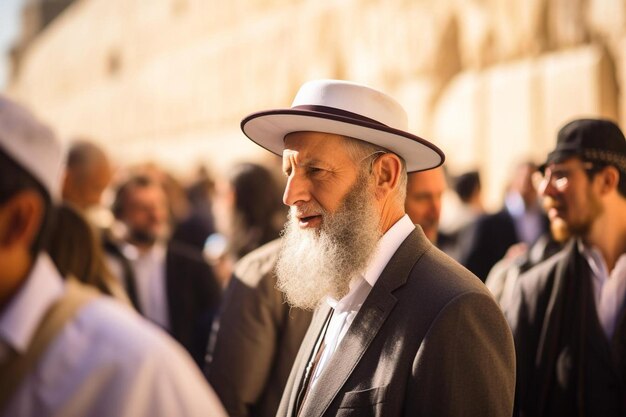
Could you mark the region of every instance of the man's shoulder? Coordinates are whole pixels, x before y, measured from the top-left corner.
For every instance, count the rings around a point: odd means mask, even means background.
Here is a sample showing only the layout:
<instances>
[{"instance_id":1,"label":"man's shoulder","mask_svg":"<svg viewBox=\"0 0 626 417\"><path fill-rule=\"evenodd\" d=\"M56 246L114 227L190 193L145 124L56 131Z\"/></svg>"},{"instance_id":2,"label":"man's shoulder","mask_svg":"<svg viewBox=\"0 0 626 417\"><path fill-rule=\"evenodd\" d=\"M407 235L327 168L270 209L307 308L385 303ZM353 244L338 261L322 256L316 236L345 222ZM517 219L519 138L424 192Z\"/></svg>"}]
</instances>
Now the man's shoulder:
<instances>
[{"instance_id":1,"label":"man's shoulder","mask_svg":"<svg viewBox=\"0 0 626 417\"><path fill-rule=\"evenodd\" d=\"M476 225L478 227L495 227L506 224L513 224L513 219L508 211L504 208L496 212L484 214L477 218Z\"/></svg>"},{"instance_id":2,"label":"man's shoulder","mask_svg":"<svg viewBox=\"0 0 626 417\"><path fill-rule=\"evenodd\" d=\"M569 260L575 249L574 245L571 242L558 252L545 260L539 263L520 275L518 279L519 283L518 285L520 290L524 293L533 293L539 291L548 286L549 282L553 279L558 267Z\"/></svg>"},{"instance_id":3,"label":"man's shoulder","mask_svg":"<svg viewBox=\"0 0 626 417\"><path fill-rule=\"evenodd\" d=\"M392 292L394 297L409 311L419 310L421 316L434 318L456 300L463 305L492 300L496 304L491 294L480 279L456 261L429 243L423 252L416 255L415 262L409 266L410 270L405 270L406 280L403 284L394 289L394 282L398 283L401 278L396 277L383 273L383 286Z\"/></svg>"},{"instance_id":4,"label":"man's shoulder","mask_svg":"<svg viewBox=\"0 0 626 417\"><path fill-rule=\"evenodd\" d=\"M418 259L411 272L412 279L424 280L426 285L430 287L457 293L472 291L483 293L488 291L484 285L478 277L458 262L434 246L424 252L424 255Z\"/></svg>"},{"instance_id":5,"label":"man's shoulder","mask_svg":"<svg viewBox=\"0 0 626 417\"><path fill-rule=\"evenodd\" d=\"M64 332L72 332L77 338L89 343L94 346L100 346L103 350L97 350L105 353L110 349L124 352L123 359L130 367L134 361L143 360L148 356L166 356L178 350L182 351L169 335L155 325L146 320L130 308L108 297L101 297L90 302L78 311L75 317L68 325Z\"/></svg>"},{"instance_id":6,"label":"man's shoulder","mask_svg":"<svg viewBox=\"0 0 626 417\"><path fill-rule=\"evenodd\" d=\"M275 281L273 274L274 269L278 256L281 247L281 243L280 239L276 239L256 249L240 259L235 268L234 274L241 282L250 287L258 287L262 281L268 280Z\"/></svg>"},{"instance_id":7,"label":"man's shoulder","mask_svg":"<svg viewBox=\"0 0 626 417\"><path fill-rule=\"evenodd\" d=\"M189 355L172 339L164 332L148 322L129 308L107 297L99 297L83 306L64 327L46 351L45 355L33 374L29 376L31 383L26 385L16 402L18 408L32 397L32 390L51 398L56 402L75 402L79 415L128 415L129 409L134 409L133 415L143 416L180 415L200 415L208 409L220 410L218 404Z\"/></svg>"},{"instance_id":8,"label":"man's shoulder","mask_svg":"<svg viewBox=\"0 0 626 417\"><path fill-rule=\"evenodd\" d=\"M197 264L208 267L208 264L204 258L202 252L194 246L181 242L171 240L167 245L167 260L170 262L179 262L193 264Z\"/></svg>"}]
</instances>

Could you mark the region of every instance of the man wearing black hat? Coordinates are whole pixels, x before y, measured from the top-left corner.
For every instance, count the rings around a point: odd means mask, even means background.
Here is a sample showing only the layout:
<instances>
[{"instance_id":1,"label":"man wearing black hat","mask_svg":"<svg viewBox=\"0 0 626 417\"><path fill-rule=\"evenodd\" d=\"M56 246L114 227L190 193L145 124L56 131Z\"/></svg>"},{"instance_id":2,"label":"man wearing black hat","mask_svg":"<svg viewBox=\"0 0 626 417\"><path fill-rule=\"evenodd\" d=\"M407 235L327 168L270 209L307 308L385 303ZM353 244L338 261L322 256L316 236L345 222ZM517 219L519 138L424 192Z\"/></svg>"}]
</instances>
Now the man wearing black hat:
<instances>
[{"instance_id":1,"label":"man wearing black hat","mask_svg":"<svg viewBox=\"0 0 626 417\"><path fill-rule=\"evenodd\" d=\"M284 231L276 269L278 285L292 305L316 311L293 365L277 415L293 417L348 416L510 416L513 406L515 364L512 337L500 309L479 279L433 246L419 226L415 226L405 212L407 173L429 170L443 164L443 153L433 144L408 132L406 112L395 100L385 94L362 85L338 80L316 80L303 84L290 108L257 112L242 120L242 130L252 141L283 157L283 170L288 180L282 201L290 207L290 217Z\"/></svg>"},{"instance_id":2,"label":"man wearing black hat","mask_svg":"<svg viewBox=\"0 0 626 417\"><path fill-rule=\"evenodd\" d=\"M626 319L625 315L626 275L626 140L618 127L608 120L582 119L570 122L559 131L556 149L549 154L538 183L551 224L553 235L563 241L572 238L561 252L521 276L507 314L515 339L518 366L515 411L518 416L626 416Z\"/></svg>"}]
</instances>

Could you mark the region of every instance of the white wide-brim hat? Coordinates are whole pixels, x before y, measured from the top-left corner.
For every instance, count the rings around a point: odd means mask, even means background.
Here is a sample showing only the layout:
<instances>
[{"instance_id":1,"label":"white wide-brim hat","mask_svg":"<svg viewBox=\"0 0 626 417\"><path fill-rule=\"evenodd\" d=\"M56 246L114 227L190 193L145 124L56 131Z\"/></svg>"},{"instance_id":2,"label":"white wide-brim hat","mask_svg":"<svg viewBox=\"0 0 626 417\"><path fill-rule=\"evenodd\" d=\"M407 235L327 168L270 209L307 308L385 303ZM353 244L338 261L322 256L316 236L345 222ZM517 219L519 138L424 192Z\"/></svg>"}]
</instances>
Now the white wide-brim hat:
<instances>
[{"instance_id":1,"label":"white wide-brim hat","mask_svg":"<svg viewBox=\"0 0 626 417\"><path fill-rule=\"evenodd\" d=\"M317 80L304 83L296 95L291 108L270 110L253 113L242 120L241 127L244 134L254 142L275 154L281 155L284 148L284 138L289 133L305 131L321 132L347 136L380 146L396 154L405 160L408 172L422 171L434 168L442 164L445 158L444 154L438 147L422 138L407 132L408 122L407 114L400 104L388 95L363 85L351 82L336 80Z\"/></svg>"},{"instance_id":2,"label":"white wide-brim hat","mask_svg":"<svg viewBox=\"0 0 626 417\"><path fill-rule=\"evenodd\" d=\"M64 161L64 152L63 147L54 134L48 127L38 121L30 111L0 94L0 150L31 175L47 192L53 200L58 200L60 196L60 187Z\"/></svg>"}]
</instances>

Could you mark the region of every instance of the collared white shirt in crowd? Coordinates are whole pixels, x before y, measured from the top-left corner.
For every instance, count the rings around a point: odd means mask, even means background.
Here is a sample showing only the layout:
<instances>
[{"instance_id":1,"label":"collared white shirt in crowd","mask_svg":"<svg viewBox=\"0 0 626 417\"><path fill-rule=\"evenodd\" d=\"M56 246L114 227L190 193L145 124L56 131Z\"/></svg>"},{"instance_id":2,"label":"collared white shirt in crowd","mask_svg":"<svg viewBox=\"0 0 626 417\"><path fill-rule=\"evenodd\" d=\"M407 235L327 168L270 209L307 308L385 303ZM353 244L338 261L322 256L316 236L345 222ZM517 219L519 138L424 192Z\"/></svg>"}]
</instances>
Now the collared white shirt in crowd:
<instances>
[{"instance_id":1,"label":"collared white shirt in crowd","mask_svg":"<svg viewBox=\"0 0 626 417\"><path fill-rule=\"evenodd\" d=\"M589 265L592 272L592 281L597 315L600 323L608 340L612 339L620 312L622 311L626 297L626 254L622 254L618 259L613 270L609 273L607 266L602 255L598 249L583 244L579 240L579 249Z\"/></svg>"},{"instance_id":2,"label":"collared white shirt in crowd","mask_svg":"<svg viewBox=\"0 0 626 417\"><path fill-rule=\"evenodd\" d=\"M348 294L338 301L328 296L326 302L334 310L325 335L325 346L315 370L311 383L314 384L339 345L368 295L392 257L402 243L415 228L407 214L397 221L380 239L371 261L363 274L359 274L352 279Z\"/></svg>"},{"instance_id":3,"label":"collared white shirt in crowd","mask_svg":"<svg viewBox=\"0 0 626 417\"><path fill-rule=\"evenodd\" d=\"M132 310L108 297L102 297L90 302L79 310L76 315L60 332L48 347L36 366L24 379L0 415L8 417L88 416L93 417L116 416L120 417L213 416L226 416L219 401L185 350L166 334L143 319ZM22 287L6 306L0 315L0 363L8 358L7 353L10 348L22 354L31 341L37 327L48 309L65 291L64 282L47 255L41 254L31 273Z\"/></svg>"},{"instance_id":4,"label":"collared white shirt in crowd","mask_svg":"<svg viewBox=\"0 0 626 417\"><path fill-rule=\"evenodd\" d=\"M166 247L163 243L158 243L145 252L138 251L136 247L129 244L125 244L122 249L123 254L130 261L133 268L138 301L142 314L154 323L167 330L170 330L169 315L169 307L167 299L166 276Z\"/></svg>"}]
</instances>

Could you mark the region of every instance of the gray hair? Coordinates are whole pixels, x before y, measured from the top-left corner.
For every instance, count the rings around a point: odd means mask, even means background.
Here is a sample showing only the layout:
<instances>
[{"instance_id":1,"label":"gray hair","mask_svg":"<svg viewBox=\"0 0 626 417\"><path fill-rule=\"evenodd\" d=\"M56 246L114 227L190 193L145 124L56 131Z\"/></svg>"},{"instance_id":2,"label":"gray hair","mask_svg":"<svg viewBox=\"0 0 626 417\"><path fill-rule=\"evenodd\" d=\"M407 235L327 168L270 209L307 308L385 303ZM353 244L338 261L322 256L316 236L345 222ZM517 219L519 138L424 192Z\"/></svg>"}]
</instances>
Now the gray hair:
<instances>
[{"instance_id":1,"label":"gray hair","mask_svg":"<svg viewBox=\"0 0 626 417\"><path fill-rule=\"evenodd\" d=\"M371 172L373 163L378 156L387 153L393 153L386 148L348 136L342 136L345 140L343 143L351 159L364 171L367 166L370 174ZM403 205L406 197L407 179L407 170L405 161L402 157L398 156L401 161L401 170L397 190L397 194L398 202Z\"/></svg>"}]
</instances>

